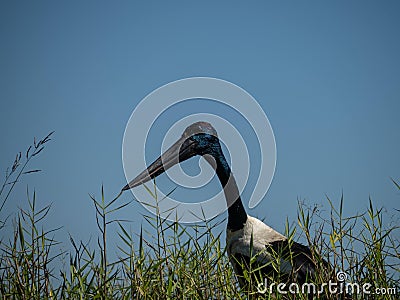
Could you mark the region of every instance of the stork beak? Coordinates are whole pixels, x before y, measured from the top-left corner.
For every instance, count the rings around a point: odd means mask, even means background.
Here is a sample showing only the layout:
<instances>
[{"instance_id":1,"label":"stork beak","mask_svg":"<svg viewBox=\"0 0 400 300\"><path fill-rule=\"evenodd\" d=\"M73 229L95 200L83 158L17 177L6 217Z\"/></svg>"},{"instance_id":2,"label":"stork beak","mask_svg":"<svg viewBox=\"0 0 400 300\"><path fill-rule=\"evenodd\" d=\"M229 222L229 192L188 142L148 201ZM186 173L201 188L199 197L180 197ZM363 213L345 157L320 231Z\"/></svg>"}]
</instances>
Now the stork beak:
<instances>
[{"instance_id":1,"label":"stork beak","mask_svg":"<svg viewBox=\"0 0 400 300\"><path fill-rule=\"evenodd\" d=\"M128 190L145 183L161 174L171 167L180 162L182 162L196 155L195 146L195 142L187 138L182 137L175 143L146 169L142 172L128 184L122 188L122 191Z\"/></svg>"}]
</instances>

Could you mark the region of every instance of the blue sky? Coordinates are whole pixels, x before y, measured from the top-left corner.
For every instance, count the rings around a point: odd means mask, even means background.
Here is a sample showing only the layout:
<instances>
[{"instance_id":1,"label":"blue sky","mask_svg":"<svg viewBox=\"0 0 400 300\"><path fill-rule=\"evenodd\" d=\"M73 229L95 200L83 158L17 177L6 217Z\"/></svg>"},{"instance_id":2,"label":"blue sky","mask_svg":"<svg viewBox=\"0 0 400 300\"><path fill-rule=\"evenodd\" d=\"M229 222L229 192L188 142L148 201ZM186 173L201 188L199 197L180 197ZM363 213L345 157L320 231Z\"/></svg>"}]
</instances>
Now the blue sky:
<instances>
[{"instance_id":1,"label":"blue sky","mask_svg":"<svg viewBox=\"0 0 400 300\"><path fill-rule=\"evenodd\" d=\"M273 227L283 232L286 216L291 222L296 220L297 199L301 199L311 205L320 204L327 208L326 194L337 204L343 190L345 202L345 214L350 215L367 210L369 195L377 206L384 206L390 216L398 206L399 196L389 177L399 180L400 160L399 118L400 104L400 64L399 17L400 5L398 1L259 1L250 3L240 2L159 2L53 1L27 2L2 1L0 5L0 128L2 139L0 167L1 173L13 161L16 152L25 150L34 137L42 137L54 130L54 139L30 167L43 169L42 173L25 177L2 213L7 215L26 205L26 186L37 191L39 205L53 204L46 226L50 228L64 226L55 237L68 244L68 232L78 240L97 236L94 209L88 194L100 195L100 186L104 184L107 197L111 198L126 184L121 159L122 139L126 124L135 106L151 91L171 81L194 76L204 76L220 78L238 85L253 95L266 112L275 134L277 149L276 173L269 191L263 202L249 213L265 220ZM135 202L114 217L132 220L131 226L134 231L139 228L145 210ZM171 119L166 117L158 125L160 129L149 146L149 161L159 155L158 143ZM214 109L211 104L198 107L189 105L176 109L176 116ZM218 190L218 185L212 185L206 193ZM129 192L122 199L131 199Z\"/></svg>"}]
</instances>

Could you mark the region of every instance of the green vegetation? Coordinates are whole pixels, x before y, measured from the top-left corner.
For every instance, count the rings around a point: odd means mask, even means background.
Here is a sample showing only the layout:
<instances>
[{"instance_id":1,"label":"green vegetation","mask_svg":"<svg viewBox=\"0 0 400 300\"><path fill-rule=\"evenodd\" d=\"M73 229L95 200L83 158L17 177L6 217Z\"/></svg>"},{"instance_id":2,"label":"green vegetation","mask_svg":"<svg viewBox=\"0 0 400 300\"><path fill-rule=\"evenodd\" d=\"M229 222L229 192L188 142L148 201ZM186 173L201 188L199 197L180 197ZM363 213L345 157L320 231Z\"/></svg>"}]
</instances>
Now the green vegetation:
<instances>
[{"instance_id":1,"label":"green vegetation","mask_svg":"<svg viewBox=\"0 0 400 300\"><path fill-rule=\"evenodd\" d=\"M258 292L256 287L260 284L251 273L258 273L258 269L251 269L242 276L248 287L241 290L224 248L220 223L225 221L219 218L196 225L189 226L163 220L158 216L143 216L143 221L146 225L131 233L124 221L112 219L113 213L129 204L114 200L107 201L102 188L101 199L91 198L94 204L99 233L97 246L93 250L83 243L70 238L74 253L59 252L64 247L54 239L58 229L47 229L43 223L51 207L39 205L35 192L28 194L29 211L20 209L15 218L4 216L3 207L10 198L13 190L20 177L40 170L26 171L29 161L42 151L44 146L50 139L51 134L29 147L25 156L18 154L11 170L7 172L0 193L1 206L0 241L0 295L2 299L271 299L291 299L290 295L279 294L275 289L273 295ZM320 284L333 277L340 271L345 271L349 282L371 285L369 289L372 293L377 288L386 291L385 295L352 294L352 299L399 299L400 287L400 255L399 226L385 218L398 218L398 211L388 213L381 209L374 208L372 200L364 213L351 217L343 217L344 201L342 196L338 210L328 198L330 218L325 221L319 207L307 207L299 202L297 226L285 226L288 238L307 242L314 254L318 253L331 264L333 270L328 274L322 270L315 283ZM115 261L108 261L107 234L118 234L120 242L118 246L119 258ZM60 273L52 266L63 259L68 261L64 270ZM342 299L342 295L333 295L326 293L324 299ZM153 197L156 203L161 200L149 188L149 197ZM292 295L292 299L307 299L307 294ZM6 229L9 233L12 227L12 238L4 238ZM322 266L322 262L315 255L316 265ZM393 180L396 189L400 189L399 185ZM272 278L268 282L278 281L280 279ZM116 226L109 228L113 222Z\"/></svg>"}]
</instances>

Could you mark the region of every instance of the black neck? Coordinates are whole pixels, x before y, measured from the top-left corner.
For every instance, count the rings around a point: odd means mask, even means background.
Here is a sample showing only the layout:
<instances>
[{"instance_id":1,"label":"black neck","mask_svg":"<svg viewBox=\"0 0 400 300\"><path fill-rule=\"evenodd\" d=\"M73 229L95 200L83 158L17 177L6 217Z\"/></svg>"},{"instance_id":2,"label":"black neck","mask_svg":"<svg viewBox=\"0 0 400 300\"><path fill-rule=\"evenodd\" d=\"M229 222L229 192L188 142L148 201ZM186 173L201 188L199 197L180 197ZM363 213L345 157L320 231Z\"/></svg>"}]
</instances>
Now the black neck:
<instances>
[{"instance_id":1,"label":"black neck","mask_svg":"<svg viewBox=\"0 0 400 300\"><path fill-rule=\"evenodd\" d=\"M221 154L213 156L215 160L216 166L216 172L220 182L224 190L226 201L228 208L228 221L227 228L230 230L235 231L243 228L244 225L247 220L247 215L241 200L237 185L235 179L227 162L221 150Z\"/></svg>"}]
</instances>

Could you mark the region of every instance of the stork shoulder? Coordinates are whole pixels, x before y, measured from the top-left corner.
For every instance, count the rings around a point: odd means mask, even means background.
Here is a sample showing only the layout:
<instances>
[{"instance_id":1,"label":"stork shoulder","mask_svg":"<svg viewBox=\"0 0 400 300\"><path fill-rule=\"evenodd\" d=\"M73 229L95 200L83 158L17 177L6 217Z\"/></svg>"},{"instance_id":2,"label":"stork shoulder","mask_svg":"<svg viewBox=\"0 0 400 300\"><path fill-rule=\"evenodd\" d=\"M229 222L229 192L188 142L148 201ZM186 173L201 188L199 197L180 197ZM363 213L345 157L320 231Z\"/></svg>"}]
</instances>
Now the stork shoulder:
<instances>
[{"instance_id":1,"label":"stork shoulder","mask_svg":"<svg viewBox=\"0 0 400 300\"><path fill-rule=\"evenodd\" d=\"M250 216L248 216L247 220L242 229L234 231L227 229L227 242L228 252L244 251L248 251L244 249L249 249L252 240L252 247L256 252L265 250L265 246L277 241L283 241L288 239L285 236L276 231L258 219Z\"/></svg>"},{"instance_id":2,"label":"stork shoulder","mask_svg":"<svg viewBox=\"0 0 400 300\"><path fill-rule=\"evenodd\" d=\"M267 264L274 260L274 256L269 253L267 246L272 245L277 242L286 242L287 238L264 223L256 218L249 216L243 228L235 231L227 230L227 251L229 255L234 266L238 263L235 260L236 257L242 257L248 260L252 257L256 255L256 260L259 265ZM289 273L292 268L291 263L283 259L280 264L281 272L284 273Z\"/></svg>"}]
</instances>

